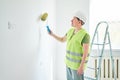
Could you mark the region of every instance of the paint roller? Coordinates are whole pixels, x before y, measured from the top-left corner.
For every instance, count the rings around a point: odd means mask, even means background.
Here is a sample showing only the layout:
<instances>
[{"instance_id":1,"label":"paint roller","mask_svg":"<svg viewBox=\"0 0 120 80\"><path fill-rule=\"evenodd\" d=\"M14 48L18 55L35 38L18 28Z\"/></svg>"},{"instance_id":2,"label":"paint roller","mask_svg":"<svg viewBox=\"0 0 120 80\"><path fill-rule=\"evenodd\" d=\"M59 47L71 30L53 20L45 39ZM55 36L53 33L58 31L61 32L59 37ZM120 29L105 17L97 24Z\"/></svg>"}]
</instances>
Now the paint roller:
<instances>
[{"instance_id":1,"label":"paint roller","mask_svg":"<svg viewBox=\"0 0 120 80\"><path fill-rule=\"evenodd\" d=\"M45 21L47 20L48 14L46 11L45 13L41 14L38 18L38 20ZM48 32L51 33L51 31L48 25L46 27Z\"/></svg>"}]
</instances>

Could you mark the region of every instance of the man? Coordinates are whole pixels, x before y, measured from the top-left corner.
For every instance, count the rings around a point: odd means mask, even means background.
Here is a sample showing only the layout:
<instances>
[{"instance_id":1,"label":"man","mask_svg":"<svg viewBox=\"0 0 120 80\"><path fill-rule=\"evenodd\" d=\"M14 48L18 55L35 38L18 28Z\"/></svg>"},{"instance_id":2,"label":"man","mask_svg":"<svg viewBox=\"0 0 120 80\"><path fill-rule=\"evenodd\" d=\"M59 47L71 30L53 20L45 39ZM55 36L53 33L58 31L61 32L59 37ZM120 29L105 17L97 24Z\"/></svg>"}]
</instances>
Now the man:
<instances>
[{"instance_id":1,"label":"man","mask_svg":"<svg viewBox=\"0 0 120 80\"><path fill-rule=\"evenodd\" d=\"M65 60L66 66L67 76L67 80L84 80L84 71L86 63L87 63L88 57L89 46L90 38L89 34L84 30L86 29L83 29L83 25L85 24L86 19L84 15L79 11L75 13L72 20L71 21L72 28L69 29L65 36L61 37L60 37L56 35L51 31L49 34L53 37L59 41L63 42L67 41L66 50L66 55Z\"/></svg>"}]
</instances>

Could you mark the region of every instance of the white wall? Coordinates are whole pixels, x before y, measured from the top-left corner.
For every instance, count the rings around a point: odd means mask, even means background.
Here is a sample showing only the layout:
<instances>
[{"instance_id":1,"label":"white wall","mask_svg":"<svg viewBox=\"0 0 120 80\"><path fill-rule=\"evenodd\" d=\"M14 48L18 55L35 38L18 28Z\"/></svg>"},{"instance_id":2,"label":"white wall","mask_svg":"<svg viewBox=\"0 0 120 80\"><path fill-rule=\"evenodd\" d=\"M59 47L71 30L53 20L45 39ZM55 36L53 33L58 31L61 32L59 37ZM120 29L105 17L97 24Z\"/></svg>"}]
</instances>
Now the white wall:
<instances>
[{"instance_id":1,"label":"white wall","mask_svg":"<svg viewBox=\"0 0 120 80\"><path fill-rule=\"evenodd\" d=\"M61 36L64 36L65 35L67 30L71 27L71 22L72 16L70 15L72 15L74 11L79 10L81 10L84 14L85 12L86 17L88 18L87 21L86 25L84 25L87 30L89 29L89 0L57 0L56 7L56 31L55 33ZM55 80L66 80L66 70L65 72L66 67L64 61L65 54L66 48L65 50L66 43L63 43L57 42L57 48L55 64L56 67L55 68L56 71L54 72L56 73L55 76Z\"/></svg>"},{"instance_id":2,"label":"white wall","mask_svg":"<svg viewBox=\"0 0 120 80\"><path fill-rule=\"evenodd\" d=\"M71 13L75 10L81 9L86 15L88 19L89 20L89 1L87 0L36 0L1 0L0 3L0 80L66 80L66 76L64 60L65 52L65 44L62 44L58 42L47 34L46 29L44 26L46 25L46 22L37 22L36 20L40 13L48 11L49 15L48 20L48 24L53 31L57 34L63 36L70 27L71 21ZM85 28L88 30L89 21L86 22Z\"/></svg>"},{"instance_id":3,"label":"white wall","mask_svg":"<svg viewBox=\"0 0 120 80\"><path fill-rule=\"evenodd\" d=\"M54 17L55 11L55 0L45 0L0 0L0 80L53 80L52 64L54 49L55 49L54 46L53 40L49 37L46 31L45 24L46 23L38 22L36 21L41 12L46 11L49 13L48 24L51 26L55 26L55 15Z\"/></svg>"}]
</instances>

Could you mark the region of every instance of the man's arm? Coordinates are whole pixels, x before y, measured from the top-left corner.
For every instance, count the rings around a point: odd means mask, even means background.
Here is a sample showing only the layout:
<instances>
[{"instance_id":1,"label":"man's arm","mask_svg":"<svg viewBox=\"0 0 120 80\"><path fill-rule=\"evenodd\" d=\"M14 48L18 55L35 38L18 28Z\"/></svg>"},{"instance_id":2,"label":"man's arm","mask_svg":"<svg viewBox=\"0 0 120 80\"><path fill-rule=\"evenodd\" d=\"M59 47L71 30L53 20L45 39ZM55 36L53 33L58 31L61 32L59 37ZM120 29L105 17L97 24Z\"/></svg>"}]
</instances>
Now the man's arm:
<instances>
[{"instance_id":1,"label":"man's arm","mask_svg":"<svg viewBox=\"0 0 120 80\"><path fill-rule=\"evenodd\" d=\"M80 64L80 66L78 70L78 73L79 75L83 73L84 71L84 65L86 61L87 55L88 57L89 49L90 38L89 34L86 34L83 40L82 39L82 44L81 44L83 47L83 53L82 60Z\"/></svg>"},{"instance_id":2,"label":"man's arm","mask_svg":"<svg viewBox=\"0 0 120 80\"><path fill-rule=\"evenodd\" d=\"M84 71L84 65L86 61L86 59L88 55L89 48L89 44L83 44L83 49L84 51L82 59L80 66L78 70L78 73L79 75L83 73Z\"/></svg>"},{"instance_id":3,"label":"man's arm","mask_svg":"<svg viewBox=\"0 0 120 80\"><path fill-rule=\"evenodd\" d=\"M56 35L52 32L50 33L49 34L57 40L61 42L65 42L66 40L66 35L62 37L60 37Z\"/></svg>"}]
</instances>

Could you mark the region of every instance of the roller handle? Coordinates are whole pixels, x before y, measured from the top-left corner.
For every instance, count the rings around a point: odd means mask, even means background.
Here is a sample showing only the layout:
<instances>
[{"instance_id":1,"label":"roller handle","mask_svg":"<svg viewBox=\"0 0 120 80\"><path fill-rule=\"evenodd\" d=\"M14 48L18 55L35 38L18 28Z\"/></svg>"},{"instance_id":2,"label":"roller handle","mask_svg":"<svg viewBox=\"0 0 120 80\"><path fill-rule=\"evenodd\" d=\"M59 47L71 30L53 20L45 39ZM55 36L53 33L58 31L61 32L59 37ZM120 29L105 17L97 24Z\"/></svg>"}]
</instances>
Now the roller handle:
<instances>
[{"instance_id":1,"label":"roller handle","mask_svg":"<svg viewBox=\"0 0 120 80\"><path fill-rule=\"evenodd\" d=\"M51 33L51 31L49 27L50 26L46 26L48 32Z\"/></svg>"}]
</instances>

